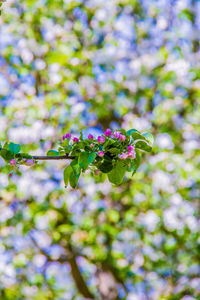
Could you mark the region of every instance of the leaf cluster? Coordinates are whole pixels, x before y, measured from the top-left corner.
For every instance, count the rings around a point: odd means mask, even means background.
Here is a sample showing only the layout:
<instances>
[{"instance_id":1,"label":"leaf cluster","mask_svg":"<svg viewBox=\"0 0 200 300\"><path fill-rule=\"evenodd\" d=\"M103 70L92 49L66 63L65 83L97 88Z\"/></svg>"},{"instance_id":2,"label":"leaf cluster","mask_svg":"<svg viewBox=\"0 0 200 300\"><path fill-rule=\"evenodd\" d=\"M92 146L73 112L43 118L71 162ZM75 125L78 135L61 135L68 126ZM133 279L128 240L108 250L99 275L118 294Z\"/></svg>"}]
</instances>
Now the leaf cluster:
<instances>
[{"instance_id":1,"label":"leaf cluster","mask_svg":"<svg viewBox=\"0 0 200 300\"><path fill-rule=\"evenodd\" d=\"M72 143L69 139L65 139L60 145L58 155L66 154L74 157L74 160L64 169L64 180L66 187L69 182L71 187L75 188L78 182L79 176L88 169L91 169L94 174L101 172L107 174L109 182L119 186L122 182L126 171L130 172L134 175L140 164L140 154L139 150L150 152L152 150L153 138L150 133L141 133L135 129L132 129L126 132L124 129L120 129L116 132L121 132L126 138L124 142L119 139L114 137L114 135L109 136L102 135L106 141L101 144L95 139L83 139L82 135L80 135L80 139L78 143ZM128 158L124 159L119 159L119 154L127 152L128 145L133 145L135 148L135 159ZM98 155L99 151L104 153L103 158Z\"/></svg>"}]
</instances>

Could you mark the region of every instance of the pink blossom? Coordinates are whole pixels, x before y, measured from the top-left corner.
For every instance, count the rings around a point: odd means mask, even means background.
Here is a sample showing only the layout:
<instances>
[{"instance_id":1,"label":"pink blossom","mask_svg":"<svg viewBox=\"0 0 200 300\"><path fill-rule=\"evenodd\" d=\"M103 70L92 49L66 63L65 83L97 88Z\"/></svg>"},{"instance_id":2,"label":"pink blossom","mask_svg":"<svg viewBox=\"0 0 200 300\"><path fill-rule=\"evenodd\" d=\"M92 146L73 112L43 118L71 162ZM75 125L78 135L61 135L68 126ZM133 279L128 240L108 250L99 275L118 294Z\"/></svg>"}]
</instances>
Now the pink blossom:
<instances>
[{"instance_id":1,"label":"pink blossom","mask_svg":"<svg viewBox=\"0 0 200 300\"><path fill-rule=\"evenodd\" d=\"M121 159L125 159L129 156L128 155L127 153L121 153L123 154L119 154L118 157Z\"/></svg>"},{"instance_id":2,"label":"pink blossom","mask_svg":"<svg viewBox=\"0 0 200 300\"><path fill-rule=\"evenodd\" d=\"M122 133L120 132L115 131L114 134L115 138L119 138L119 135Z\"/></svg>"},{"instance_id":3,"label":"pink blossom","mask_svg":"<svg viewBox=\"0 0 200 300\"><path fill-rule=\"evenodd\" d=\"M121 141L125 141L126 140L126 136L121 134L120 132L119 137L119 138Z\"/></svg>"},{"instance_id":4,"label":"pink blossom","mask_svg":"<svg viewBox=\"0 0 200 300\"><path fill-rule=\"evenodd\" d=\"M79 141L80 140L76 137L74 137L73 140L73 142L78 143Z\"/></svg>"},{"instance_id":5,"label":"pink blossom","mask_svg":"<svg viewBox=\"0 0 200 300\"><path fill-rule=\"evenodd\" d=\"M89 140L92 140L94 138L92 134L89 134L88 137Z\"/></svg>"},{"instance_id":6,"label":"pink blossom","mask_svg":"<svg viewBox=\"0 0 200 300\"><path fill-rule=\"evenodd\" d=\"M110 136L112 137L110 138L113 138L114 140L115 136L114 134Z\"/></svg>"},{"instance_id":7,"label":"pink blossom","mask_svg":"<svg viewBox=\"0 0 200 300\"><path fill-rule=\"evenodd\" d=\"M71 138L71 134L68 133L62 137L63 141L65 139L70 139Z\"/></svg>"},{"instance_id":8,"label":"pink blossom","mask_svg":"<svg viewBox=\"0 0 200 300\"><path fill-rule=\"evenodd\" d=\"M135 147L131 145L128 145L127 148L128 151L131 151L135 149Z\"/></svg>"},{"instance_id":9,"label":"pink blossom","mask_svg":"<svg viewBox=\"0 0 200 300\"><path fill-rule=\"evenodd\" d=\"M105 133L104 131L105 136L110 136L112 133L110 129L106 129Z\"/></svg>"},{"instance_id":10,"label":"pink blossom","mask_svg":"<svg viewBox=\"0 0 200 300\"><path fill-rule=\"evenodd\" d=\"M68 132L65 136L65 138L70 139L71 138L71 134L69 133Z\"/></svg>"},{"instance_id":11,"label":"pink blossom","mask_svg":"<svg viewBox=\"0 0 200 300\"><path fill-rule=\"evenodd\" d=\"M105 138L102 136L98 136L97 141L101 144L103 144L105 142Z\"/></svg>"},{"instance_id":12,"label":"pink blossom","mask_svg":"<svg viewBox=\"0 0 200 300\"><path fill-rule=\"evenodd\" d=\"M91 142L90 147L94 147L94 144L92 143Z\"/></svg>"},{"instance_id":13,"label":"pink blossom","mask_svg":"<svg viewBox=\"0 0 200 300\"><path fill-rule=\"evenodd\" d=\"M10 172L8 176L11 178L13 175L14 174Z\"/></svg>"},{"instance_id":14,"label":"pink blossom","mask_svg":"<svg viewBox=\"0 0 200 300\"><path fill-rule=\"evenodd\" d=\"M16 165L16 160L15 159L11 159L10 162L11 165Z\"/></svg>"},{"instance_id":15,"label":"pink blossom","mask_svg":"<svg viewBox=\"0 0 200 300\"><path fill-rule=\"evenodd\" d=\"M98 152L98 156L103 157L104 156L104 152L103 151L99 151L101 152Z\"/></svg>"},{"instance_id":16,"label":"pink blossom","mask_svg":"<svg viewBox=\"0 0 200 300\"><path fill-rule=\"evenodd\" d=\"M100 171L98 170L96 170L95 173L95 175L99 175Z\"/></svg>"},{"instance_id":17,"label":"pink blossom","mask_svg":"<svg viewBox=\"0 0 200 300\"><path fill-rule=\"evenodd\" d=\"M136 157L136 153L133 149L132 151L128 152L128 157L132 159L134 159Z\"/></svg>"},{"instance_id":18,"label":"pink blossom","mask_svg":"<svg viewBox=\"0 0 200 300\"><path fill-rule=\"evenodd\" d=\"M26 161L26 165L29 166L30 166L34 165L35 161L34 159L27 159Z\"/></svg>"}]
</instances>

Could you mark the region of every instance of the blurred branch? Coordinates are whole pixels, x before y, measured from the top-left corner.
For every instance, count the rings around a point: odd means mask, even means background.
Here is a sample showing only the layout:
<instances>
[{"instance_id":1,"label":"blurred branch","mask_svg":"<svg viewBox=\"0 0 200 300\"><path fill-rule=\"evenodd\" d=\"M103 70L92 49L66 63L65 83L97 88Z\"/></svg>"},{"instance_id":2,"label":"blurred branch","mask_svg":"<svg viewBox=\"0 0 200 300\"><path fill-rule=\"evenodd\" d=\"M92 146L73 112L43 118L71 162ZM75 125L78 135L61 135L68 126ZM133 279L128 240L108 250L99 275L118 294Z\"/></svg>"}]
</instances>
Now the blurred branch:
<instances>
[{"instance_id":1,"label":"blurred branch","mask_svg":"<svg viewBox=\"0 0 200 300\"><path fill-rule=\"evenodd\" d=\"M34 237L30 234L29 235L29 236L35 247L39 250L41 254L45 255L49 262L53 262L57 261L61 263L67 262L67 261L69 257L70 256L63 254L59 256L61 257L54 259L48 254L47 254L45 250L40 247L39 246Z\"/></svg>"},{"instance_id":2,"label":"blurred branch","mask_svg":"<svg viewBox=\"0 0 200 300\"><path fill-rule=\"evenodd\" d=\"M71 274L75 282L76 286L79 291L85 298L90 299L95 299L94 295L90 292L87 286L79 269L78 265L76 261L76 258L73 254L68 260L69 263L71 267Z\"/></svg>"},{"instance_id":3,"label":"blurred branch","mask_svg":"<svg viewBox=\"0 0 200 300\"><path fill-rule=\"evenodd\" d=\"M42 254L46 256L49 262L54 262L56 261L62 263L69 263L71 268L71 274L74 281L78 290L85 298L90 299L95 299L94 295L90 292L79 269L78 265L76 261L76 257L71 251L71 249L69 249L69 252L67 256L67 254L63 254L58 258L54 259L53 260L51 256L46 253L46 251L39 247L39 246L34 237L31 234L29 235L32 241L35 246Z\"/></svg>"}]
</instances>

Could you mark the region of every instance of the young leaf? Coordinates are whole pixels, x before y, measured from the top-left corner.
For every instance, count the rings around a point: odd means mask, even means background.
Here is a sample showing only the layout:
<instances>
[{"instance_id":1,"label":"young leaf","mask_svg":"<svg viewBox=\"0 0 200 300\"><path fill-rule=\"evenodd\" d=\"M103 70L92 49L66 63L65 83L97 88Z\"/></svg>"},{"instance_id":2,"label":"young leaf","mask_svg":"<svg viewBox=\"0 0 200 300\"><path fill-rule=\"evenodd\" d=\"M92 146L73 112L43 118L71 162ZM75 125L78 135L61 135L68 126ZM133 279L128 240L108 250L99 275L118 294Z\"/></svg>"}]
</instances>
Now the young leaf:
<instances>
[{"instance_id":1,"label":"young leaf","mask_svg":"<svg viewBox=\"0 0 200 300\"><path fill-rule=\"evenodd\" d=\"M15 144L11 142L11 143L8 144L8 146L9 150L15 154L19 153L21 149L21 148L19 144Z\"/></svg>"},{"instance_id":2,"label":"young leaf","mask_svg":"<svg viewBox=\"0 0 200 300\"><path fill-rule=\"evenodd\" d=\"M131 160L131 164L129 168L127 170L128 172L132 172L132 176L134 175L140 164L140 157L139 152L140 151L136 150L136 155L135 159Z\"/></svg>"},{"instance_id":3,"label":"young leaf","mask_svg":"<svg viewBox=\"0 0 200 300\"><path fill-rule=\"evenodd\" d=\"M120 153L120 149L115 147L111 148L107 151L112 154L116 154L116 155Z\"/></svg>"},{"instance_id":4,"label":"young leaf","mask_svg":"<svg viewBox=\"0 0 200 300\"><path fill-rule=\"evenodd\" d=\"M80 174L81 174L81 169L80 165L79 165L77 160L73 160L70 165L72 169L72 172L70 173L69 180L70 184L72 188L76 188Z\"/></svg>"},{"instance_id":5,"label":"young leaf","mask_svg":"<svg viewBox=\"0 0 200 300\"><path fill-rule=\"evenodd\" d=\"M103 162L98 165L98 168L101 172L106 173L110 172L113 168L112 160L109 156L105 155L104 158Z\"/></svg>"},{"instance_id":6,"label":"young leaf","mask_svg":"<svg viewBox=\"0 0 200 300\"><path fill-rule=\"evenodd\" d=\"M59 156L59 152L55 150L50 150L47 152L47 156Z\"/></svg>"},{"instance_id":7,"label":"young leaf","mask_svg":"<svg viewBox=\"0 0 200 300\"><path fill-rule=\"evenodd\" d=\"M7 162L9 162L12 158L13 160L14 156L13 152L10 151L5 149L1 149L0 152L0 156Z\"/></svg>"},{"instance_id":8,"label":"young leaf","mask_svg":"<svg viewBox=\"0 0 200 300\"><path fill-rule=\"evenodd\" d=\"M96 157L96 153L81 152L79 156L78 162L80 166L83 170L86 170L90 163L92 163Z\"/></svg>"},{"instance_id":9,"label":"young leaf","mask_svg":"<svg viewBox=\"0 0 200 300\"><path fill-rule=\"evenodd\" d=\"M68 166L65 168L63 173L64 177L64 182L66 187L67 187L69 180L70 175L72 171L72 168L70 164L69 166Z\"/></svg>"},{"instance_id":10,"label":"young leaf","mask_svg":"<svg viewBox=\"0 0 200 300\"><path fill-rule=\"evenodd\" d=\"M136 140L135 143L135 148L137 148L147 152L151 152L152 150L152 148L148 142L148 140L147 142L144 138L144 140Z\"/></svg>"},{"instance_id":11,"label":"young leaf","mask_svg":"<svg viewBox=\"0 0 200 300\"><path fill-rule=\"evenodd\" d=\"M140 133L135 129L131 129L127 131L127 133L129 136L133 134L132 133L136 132Z\"/></svg>"},{"instance_id":12,"label":"young leaf","mask_svg":"<svg viewBox=\"0 0 200 300\"><path fill-rule=\"evenodd\" d=\"M148 140L145 136L145 135L140 134L139 132L134 129L132 129L127 132L127 133L131 135L135 142L134 141L135 145L135 149L136 148L149 152L151 152L152 151L152 147L151 142L150 144ZM150 140L150 138L147 133L147 136Z\"/></svg>"},{"instance_id":13,"label":"young leaf","mask_svg":"<svg viewBox=\"0 0 200 300\"><path fill-rule=\"evenodd\" d=\"M9 147L7 142L6 142L3 147L3 149L9 150Z\"/></svg>"},{"instance_id":14,"label":"young leaf","mask_svg":"<svg viewBox=\"0 0 200 300\"><path fill-rule=\"evenodd\" d=\"M83 138L83 133L84 132L80 131L80 136L79 138L82 142Z\"/></svg>"},{"instance_id":15,"label":"young leaf","mask_svg":"<svg viewBox=\"0 0 200 300\"><path fill-rule=\"evenodd\" d=\"M108 178L110 182L115 184L118 185L122 183L123 179L124 176L126 171L126 167L123 161L117 161L117 162L116 166L112 169L112 171L108 173Z\"/></svg>"},{"instance_id":16,"label":"young leaf","mask_svg":"<svg viewBox=\"0 0 200 300\"><path fill-rule=\"evenodd\" d=\"M89 153L88 159L89 163L89 164L93 162L95 159L97 155L96 153Z\"/></svg>"},{"instance_id":17,"label":"young leaf","mask_svg":"<svg viewBox=\"0 0 200 300\"><path fill-rule=\"evenodd\" d=\"M119 129L119 130L122 134L126 136L128 132L126 132L126 130L122 128Z\"/></svg>"},{"instance_id":18,"label":"young leaf","mask_svg":"<svg viewBox=\"0 0 200 300\"><path fill-rule=\"evenodd\" d=\"M149 143L152 148L154 141L153 135L152 134L147 132L148 133L142 133L142 134Z\"/></svg>"}]
</instances>

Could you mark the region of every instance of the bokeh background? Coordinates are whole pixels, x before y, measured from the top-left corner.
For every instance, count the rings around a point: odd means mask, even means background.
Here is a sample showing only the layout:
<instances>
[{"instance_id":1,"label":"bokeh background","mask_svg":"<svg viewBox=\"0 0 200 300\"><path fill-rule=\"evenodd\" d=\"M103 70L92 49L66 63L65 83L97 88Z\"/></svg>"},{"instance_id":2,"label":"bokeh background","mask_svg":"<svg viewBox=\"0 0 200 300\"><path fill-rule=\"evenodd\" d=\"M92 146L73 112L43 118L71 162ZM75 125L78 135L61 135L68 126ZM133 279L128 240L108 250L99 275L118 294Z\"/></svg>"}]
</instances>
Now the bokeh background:
<instances>
[{"instance_id":1,"label":"bokeh background","mask_svg":"<svg viewBox=\"0 0 200 300\"><path fill-rule=\"evenodd\" d=\"M114 187L107 181L103 183L89 174L82 176L77 189L64 188L62 173L66 162L44 162L35 167L21 167L22 176L15 176L9 181L7 167L1 158L0 163L0 300L45 300L49 299L64 300L100 299L109 300L189 300L200 299L200 232L199 228L200 206L200 52L199 44L200 32L200 1L190 0L74 0L58 0L18 1L8 0L3 3L0 23L0 140L21 143L24 151L31 154L45 154L47 150L57 147L57 142L67 131L77 136L81 130L92 126L102 131L109 127L113 129L122 127L127 130L132 128L153 133L155 140L153 152L144 156L140 168L133 178L127 176L120 187Z\"/></svg>"}]
</instances>

